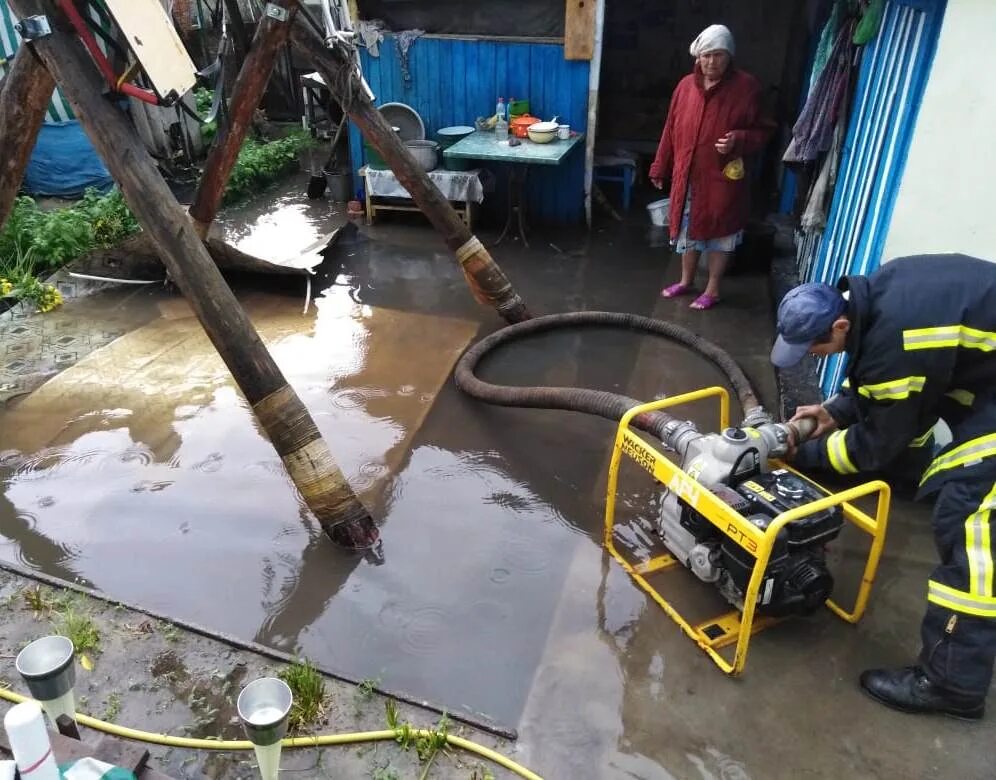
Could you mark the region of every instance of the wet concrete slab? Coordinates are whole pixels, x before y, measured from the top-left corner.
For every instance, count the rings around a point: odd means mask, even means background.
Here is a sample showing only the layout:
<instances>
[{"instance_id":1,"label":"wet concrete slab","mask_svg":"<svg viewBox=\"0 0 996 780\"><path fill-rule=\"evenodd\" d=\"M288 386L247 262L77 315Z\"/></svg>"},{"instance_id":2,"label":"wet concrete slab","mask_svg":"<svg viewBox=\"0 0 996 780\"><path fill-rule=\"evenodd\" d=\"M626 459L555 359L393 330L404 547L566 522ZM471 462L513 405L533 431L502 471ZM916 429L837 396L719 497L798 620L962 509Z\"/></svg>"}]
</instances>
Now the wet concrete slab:
<instances>
[{"instance_id":1,"label":"wet concrete slab","mask_svg":"<svg viewBox=\"0 0 996 780\"><path fill-rule=\"evenodd\" d=\"M24 695L28 692L13 667L13 658L26 643L53 630L69 609L90 621L100 639L96 648L86 651L92 668L77 667L75 691L77 711L117 725L176 736L200 738L244 739L235 703L242 687L257 678L277 675L287 667L285 662L183 629L145 613L0 571L0 603L4 610L4 631L0 639L0 686ZM307 778L405 778L418 776L425 766L414 750L390 740L320 748L284 749L280 769L288 776ZM377 681L370 679L362 687L325 677L325 697L319 716L305 731L309 734L370 732L386 729L386 706L389 697L377 693ZM259 777L251 751L224 752L146 745L151 753L150 766L176 779L248 780ZM513 777L511 773L472 753L450 749L433 759L430 777L458 780ZM451 721L447 731L514 759L518 751L514 743ZM418 728L436 728L441 714L395 700L401 719ZM101 737L101 732L81 728L84 742L93 746ZM13 705L0 698L0 717Z\"/></svg>"},{"instance_id":2,"label":"wet concrete slab","mask_svg":"<svg viewBox=\"0 0 996 780\"><path fill-rule=\"evenodd\" d=\"M325 284L332 282L316 318L301 318L301 286L275 291L257 283L238 290L351 478L383 525L383 562L343 555L314 535L279 464L178 299L155 300L156 319L89 357L74 369L87 388L58 393L47 386L0 417L0 449L18 449L4 458L0 555L66 577L82 577L104 590L313 659L356 679L369 677L464 713L479 713L519 729L528 762L545 777L686 777L985 776L994 728L899 716L861 697L854 680L866 665L912 661L926 575L934 560L927 508L898 502L880 579L866 620L851 628L827 613L784 624L757 638L744 679L728 680L601 550L605 473L614 426L573 413L487 407L460 394L447 375L466 343L501 326L497 316L473 303L456 264L424 223L402 218L342 240ZM643 226L624 226L598 232L560 231L533 241L531 250L504 244L494 254L535 313L614 309L676 320L722 345L744 366L769 409L778 403L767 355L771 338L771 304L766 276L731 276L721 306L705 314L659 298L659 289L677 275L677 258L649 244ZM649 399L723 381L708 362L664 341L593 329L532 338L486 360L482 375L504 383L582 385ZM655 505L654 490L633 473L623 482L622 521L645 524ZM706 404L689 412L703 429L715 428L713 411ZM144 555L141 573L113 564L139 551ZM296 241L305 248L321 234L317 217ZM858 540L841 545L841 566L852 566ZM674 586L690 593L705 587L688 575ZM646 534L632 533L633 546L647 542Z\"/></svg>"}]
</instances>

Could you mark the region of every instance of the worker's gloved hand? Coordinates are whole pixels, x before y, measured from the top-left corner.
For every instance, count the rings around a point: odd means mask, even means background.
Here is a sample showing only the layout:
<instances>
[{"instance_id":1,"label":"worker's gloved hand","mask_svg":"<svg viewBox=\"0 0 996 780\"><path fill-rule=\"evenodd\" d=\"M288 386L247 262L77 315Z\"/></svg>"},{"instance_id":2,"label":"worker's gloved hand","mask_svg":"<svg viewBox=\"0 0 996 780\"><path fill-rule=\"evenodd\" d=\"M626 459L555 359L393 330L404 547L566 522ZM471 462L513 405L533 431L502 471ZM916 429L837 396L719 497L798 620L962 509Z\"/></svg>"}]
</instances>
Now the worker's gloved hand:
<instances>
[{"instance_id":1,"label":"worker's gloved hand","mask_svg":"<svg viewBox=\"0 0 996 780\"><path fill-rule=\"evenodd\" d=\"M817 426L810 438L815 439L838 429L838 423L822 405L798 406L794 415L789 422L795 421L805 417L814 417L817 421ZM793 442L793 446L797 447L801 442Z\"/></svg>"}]
</instances>

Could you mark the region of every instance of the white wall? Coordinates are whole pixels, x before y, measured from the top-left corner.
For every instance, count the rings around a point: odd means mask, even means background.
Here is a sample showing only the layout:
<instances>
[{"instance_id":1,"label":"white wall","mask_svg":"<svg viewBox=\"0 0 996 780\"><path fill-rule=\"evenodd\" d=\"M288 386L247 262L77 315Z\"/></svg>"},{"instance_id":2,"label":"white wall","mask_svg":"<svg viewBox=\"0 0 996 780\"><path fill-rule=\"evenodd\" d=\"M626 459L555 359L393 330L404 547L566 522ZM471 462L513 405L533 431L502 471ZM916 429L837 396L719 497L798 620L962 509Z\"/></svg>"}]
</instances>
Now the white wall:
<instances>
[{"instance_id":1,"label":"white wall","mask_svg":"<svg viewBox=\"0 0 996 780\"><path fill-rule=\"evenodd\" d=\"M992 81L996 0L948 0L935 58L919 114L882 259L922 253L959 252L996 261L996 174L992 162L996 154L996 93Z\"/></svg>"}]
</instances>

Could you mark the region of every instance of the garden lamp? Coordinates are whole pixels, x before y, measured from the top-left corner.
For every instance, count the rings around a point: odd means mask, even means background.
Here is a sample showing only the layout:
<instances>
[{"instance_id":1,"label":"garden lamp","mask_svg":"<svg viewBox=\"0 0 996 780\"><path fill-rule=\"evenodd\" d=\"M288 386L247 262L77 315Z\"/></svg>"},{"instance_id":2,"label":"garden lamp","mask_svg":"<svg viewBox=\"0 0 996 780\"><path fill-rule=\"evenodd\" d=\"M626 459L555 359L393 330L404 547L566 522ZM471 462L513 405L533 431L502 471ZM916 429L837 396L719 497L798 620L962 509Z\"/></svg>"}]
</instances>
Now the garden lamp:
<instances>
[{"instance_id":1,"label":"garden lamp","mask_svg":"<svg viewBox=\"0 0 996 780\"><path fill-rule=\"evenodd\" d=\"M248 738L253 744L262 780L277 780L281 750L281 741L288 731L288 717L293 701L292 692L285 682L277 678L268 677L255 680L243 688L238 698L237 709Z\"/></svg>"},{"instance_id":2,"label":"garden lamp","mask_svg":"<svg viewBox=\"0 0 996 780\"><path fill-rule=\"evenodd\" d=\"M42 707L54 726L61 715L66 715L75 722L76 718L73 688L76 680L75 665L75 649L71 640L61 635L49 635L31 642L18 654L15 664L17 670L24 680L32 696Z\"/></svg>"}]
</instances>

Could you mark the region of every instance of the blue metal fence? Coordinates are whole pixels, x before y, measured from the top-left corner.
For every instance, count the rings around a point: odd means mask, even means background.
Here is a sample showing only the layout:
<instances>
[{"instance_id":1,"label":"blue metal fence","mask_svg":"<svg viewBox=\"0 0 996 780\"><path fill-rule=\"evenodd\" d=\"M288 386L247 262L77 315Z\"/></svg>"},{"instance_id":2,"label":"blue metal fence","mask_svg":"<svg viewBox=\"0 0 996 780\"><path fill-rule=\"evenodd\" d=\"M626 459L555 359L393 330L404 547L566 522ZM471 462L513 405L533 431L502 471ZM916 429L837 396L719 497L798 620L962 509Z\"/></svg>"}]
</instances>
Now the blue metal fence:
<instances>
[{"instance_id":1,"label":"blue metal fence","mask_svg":"<svg viewBox=\"0 0 996 780\"><path fill-rule=\"evenodd\" d=\"M869 274L880 265L882 252L925 85L930 72L946 0L888 0L880 32L864 53L840 169L827 223L815 261L805 280L833 284L844 274ZM846 371L846 356L836 355L821 362L820 377L824 393L830 395L838 389Z\"/></svg>"},{"instance_id":2,"label":"blue metal fence","mask_svg":"<svg viewBox=\"0 0 996 780\"><path fill-rule=\"evenodd\" d=\"M455 125L472 125L476 117L493 114L498 95L530 100L530 113L546 120L556 116L577 131L586 129L589 62L565 60L562 44L426 37L420 38L410 48L407 61L412 81L405 83L393 36L387 35L379 47L381 56L374 58L361 49L362 70L375 95L377 106L389 102L406 102L420 114L430 139L439 128ZM547 223L570 224L582 221L584 196L583 150L577 149L557 168L534 167L530 174L528 209L531 220ZM350 124L350 147L356 183L361 182L355 173L365 162L361 134Z\"/></svg>"}]
</instances>

